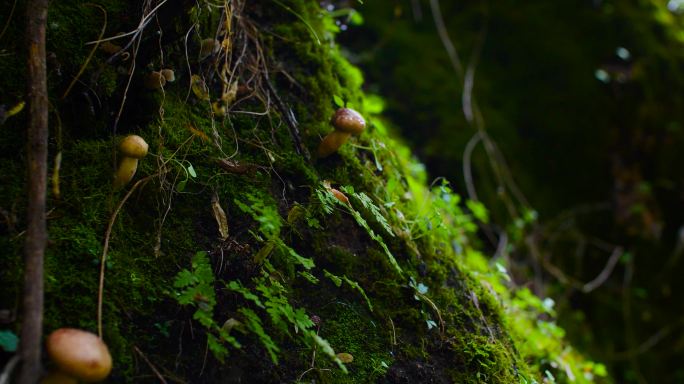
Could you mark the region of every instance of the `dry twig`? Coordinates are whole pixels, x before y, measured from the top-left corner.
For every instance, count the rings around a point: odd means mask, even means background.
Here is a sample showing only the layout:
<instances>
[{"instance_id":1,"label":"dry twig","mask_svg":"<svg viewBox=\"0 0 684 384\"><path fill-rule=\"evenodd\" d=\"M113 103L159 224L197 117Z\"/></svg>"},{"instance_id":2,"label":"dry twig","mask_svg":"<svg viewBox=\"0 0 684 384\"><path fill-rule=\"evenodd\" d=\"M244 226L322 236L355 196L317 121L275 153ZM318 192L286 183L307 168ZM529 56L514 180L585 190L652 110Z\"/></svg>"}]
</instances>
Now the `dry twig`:
<instances>
[{"instance_id":1,"label":"dry twig","mask_svg":"<svg viewBox=\"0 0 684 384\"><path fill-rule=\"evenodd\" d=\"M26 33L28 52L28 88L29 102L27 146L29 183L28 182L27 232L25 246L24 294L20 352L22 361L22 367L19 379L19 384L35 384L41 374L41 348L44 290L43 268L45 247L47 239L46 218L47 159L48 117L47 82L46 73L46 50L45 43L48 0L28 0L26 6Z\"/></svg>"},{"instance_id":2,"label":"dry twig","mask_svg":"<svg viewBox=\"0 0 684 384\"><path fill-rule=\"evenodd\" d=\"M159 379L161 383L166 384L167 384L167 382L164 377L156 368L150 361L142 351L136 346L134 346L134 349L150 368L158 379Z\"/></svg>"}]
</instances>

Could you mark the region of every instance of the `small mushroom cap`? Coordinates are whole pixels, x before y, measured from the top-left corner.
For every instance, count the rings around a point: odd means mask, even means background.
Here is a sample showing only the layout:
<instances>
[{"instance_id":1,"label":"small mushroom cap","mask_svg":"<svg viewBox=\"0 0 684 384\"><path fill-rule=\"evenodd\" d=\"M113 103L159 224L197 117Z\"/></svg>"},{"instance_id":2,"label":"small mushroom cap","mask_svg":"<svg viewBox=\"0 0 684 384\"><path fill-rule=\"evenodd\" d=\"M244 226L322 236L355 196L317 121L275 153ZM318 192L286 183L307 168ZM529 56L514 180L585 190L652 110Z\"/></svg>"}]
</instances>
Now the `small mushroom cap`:
<instances>
[{"instance_id":1,"label":"small mushroom cap","mask_svg":"<svg viewBox=\"0 0 684 384\"><path fill-rule=\"evenodd\" d=\"M106 41L99 45L99 49L103 51L108 54L114 54L120 51L122 48L121 46L114 44L108 41Z\"/></svg>"},{"instance_id":2,"label":"small mushroom cap","mask_svg":"<svg viewBox=\"0 0 684 384\"><path fill-rule=\"evenodd\" d=\"M162 88L166 84L167 80L165 76L161 72L153 71L146 75L144 80L144 84L147 89L154 90Z\"/></svg>"},{"instance_id":3,"label":"small mushroom cap","mask_svg":"<svg viewBox=\"0 0 684 384\"><path fill-rule=\"evenodd\" d=\"M206 38L201 41L200 46L200 51L199 55L201 60L205 59L211 55L218 53L221 47L221 43L217 40L213 38Z\"/></svg>"},{"instance_id":4,"label":"small mushroom cap","mask_svg":"<svg viewBox=\"0 0 684 384\"><path fill-rule=\"evenodd\" d=\"M331 123L336 130L353 134L360 134L365 129L366 123L363 117L355 110L348 108L339 108L335 113L331 119Z\"/></svg>"},{"instance_id":5,"label":"small mushroom cap","mask_svg":"<svg viewBox=\"0 0 684 384\"><path fill-rule=\"evenodd\" d=\"M336 199L345 204L350 205L351 205L349 200L347 196L342 192L334 188L331 188L330 191Z\"/></svg>"},{"instance_id":6,"label":"small mushroom cap","mask_svg":"<svg viewBox=\"0 0 684 384\"><path fill-rule=\"evenodd\" d=\"M162 69L160 72L163 76L167 82L174 82L175 80L175 74L173 70L171 69Z\"/></svg>"},{"instance_id":7,"label":"small mushroom cap","mask_svg":"<svg viewBox=\"0 0 684 384\"><path fill-rule=\"evenodd\" d=\"M352 354L347 353L338 353L335 355L339 358L341 362L347 364L353 362L354 359Z\"/></svg>"},{"instance_id":8,"label":"small mushroom cap","mask_svg":"<svg viewBox=\"0 0 684 384\"><path fill-rule=\"evenodd\" d=\"M103 341L95 334L82 330L70 328L60 328L49 335L46 344L48 354L57 367L62 371L84 382L94 382L102 380L108 376L112 367L112 359L107 347Z\"/></svg>"},{"instance_id":9,"label":"small mushroom cap","mask_svg":"<svg viewBox=\"0 0 684 384\"><path fill-rule=\"evenodd\" d=\"M128 135L123 139L119 145L119 149L124 156L140 159L144 157L148 152L149 147L143 138L137 135Z\"/></svg>"}]
</instances>

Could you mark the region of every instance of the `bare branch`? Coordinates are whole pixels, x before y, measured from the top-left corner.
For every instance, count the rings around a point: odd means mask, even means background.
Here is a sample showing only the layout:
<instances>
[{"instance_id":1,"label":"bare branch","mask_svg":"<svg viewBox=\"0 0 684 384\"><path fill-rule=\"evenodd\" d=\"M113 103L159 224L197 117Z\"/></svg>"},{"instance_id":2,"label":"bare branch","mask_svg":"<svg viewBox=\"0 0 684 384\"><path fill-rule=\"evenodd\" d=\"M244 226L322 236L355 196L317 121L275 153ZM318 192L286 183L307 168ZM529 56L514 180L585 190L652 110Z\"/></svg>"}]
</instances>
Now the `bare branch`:
<instances>
[{"instance_id":1,"label":"bare branch","mask_svg":"<svg viewBox=\"0 0 684 384\"><path fill-rule=\"evenodd\" d=\"M48 0L28 0L26 6L26 34L28 50L28 91L29 103L27 149L28 155L28 181L27 232L25 246L25 258L23 312L20 350L22 365L18 383L23 384L33 384L37 382L42 372L41 365L41 347L44 293L43 263L47 238L46 219L47 159L48 113L46 66L46 50L45 43Z\"/></svg>"}]
</instances>

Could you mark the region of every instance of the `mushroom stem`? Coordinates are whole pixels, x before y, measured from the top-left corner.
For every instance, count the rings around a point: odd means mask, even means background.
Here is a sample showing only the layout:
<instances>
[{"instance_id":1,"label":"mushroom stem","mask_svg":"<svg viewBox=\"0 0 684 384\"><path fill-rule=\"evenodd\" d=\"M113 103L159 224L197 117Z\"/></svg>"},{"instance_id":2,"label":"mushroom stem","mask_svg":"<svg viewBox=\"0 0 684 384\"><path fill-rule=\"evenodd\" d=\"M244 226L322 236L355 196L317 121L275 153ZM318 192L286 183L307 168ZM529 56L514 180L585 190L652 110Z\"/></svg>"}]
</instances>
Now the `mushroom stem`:
<instances>
[{"instance_id":1,"label":"mushroom stem","mask_svg":"<svg viewBox=\"0 0 684 384\"><path fill-rule=\"evenodd\" d=\"M115 173L113 185L114 189L119 189L126 185L133 177L136 171L139 159L141 159L148 153L148 145L142 137L135 135L129 135L122 140L119 145L119 150L122 155L122 159Z\"/></svg>"},{"instance_id":2,"label":"mushroom stem","mask_svg":"<svg viewBox=\"0 0 684 384\"><path fill-rule=\"evenodd\" d=\"M144 84L147 89L153 90L162 88L166 84L167 80L165 76L160 72L154 72L147 74L144 80Z\"/></svg>"},{"instance_id":3,"label":"mushroom stem","mask_svg":"<svg viewBox=\"0 0 684 384\"><path fill-rule=\"evenodd\" d=\"M123 157L115 173L113 185L114 189L119 189L128 184L135 174L137 167L138 163L138 159L130 157Z\"/></svg>"},{"instance_id":4,"label":"mushroom stem","mask_svg":"<svg viewBox=\"0 0 684 384\"><path fill-rule=\"evenodd\" d=\"M51 370L40 382L40 384L78 384L78 380L72 376L69 375L62 371L58 370Z\"/></svg>"},{"instance_id":5,"label":"mushroom stem","mask_svg":"<svg viewBox=\"0 0 684 384\"><path fill-rule=\"evenodd\" d=\"M333 131L325 136L318 147L317 154L319 158L323 158L328 156L337 151L338 149L352 134L340 131Z\"/></svg>"}]
</instances>

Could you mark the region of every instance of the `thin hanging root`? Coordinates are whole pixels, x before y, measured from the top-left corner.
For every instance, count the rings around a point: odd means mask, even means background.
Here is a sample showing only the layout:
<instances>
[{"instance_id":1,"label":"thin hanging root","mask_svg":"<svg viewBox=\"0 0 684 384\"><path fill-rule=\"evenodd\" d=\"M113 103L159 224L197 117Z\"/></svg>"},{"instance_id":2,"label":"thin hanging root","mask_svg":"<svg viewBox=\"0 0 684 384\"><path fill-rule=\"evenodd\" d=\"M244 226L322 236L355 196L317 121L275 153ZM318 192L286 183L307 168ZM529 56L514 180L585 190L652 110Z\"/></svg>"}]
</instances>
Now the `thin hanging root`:
<instances>
[{"instance_id":1,"label":"thin hanging root","mask_svg":"<svg viewBox=\"0 0 684 384\"><path fill-rule=\"evenodd\" d=\"M441 317L441 313L439 309L435 303L425 295L421 293L417 292L416 292L419 297L429 304L437 316L438 318L441 333L444 334L445 330L445 323Z\"/></svg>"},{"instance_id":2,"label":"thin hanging root","mask_svg":"<svg viewBox=\"0 0 684 384\"><path fill-rule=\"evenodd\" d=\"M53 171L51 179L52 187L52 192L55 199L60 199L61 195L60 186L60 175L59 177L61 167L62 157L62 153L61 151L56 154L54 161Z\"/></svg>"},{"instance_id":3,"label":"thin hanging root","mask_svg":"<svg viewBox=\"0 0 684 384\"><path fill-rule=\"evenodd\" d=\"M125 203L135 190L141 185L156 177L162 176L160 172L146 177L136 182L130 189L119 203L111 217L106 230L102 256L101 255L98 295L97 320L98 332L99 337L102 338L102 316L103 294L104 285L105 265L109 246L109 242L113 226L120 211Z\"/></svg>"},{"instance_id":4,"label":"thin hanging root","mask_svg":"<svg viewBox=\"0 0 684 384\"><path fill-rule=\"evenodd\" d=\"M92 58L99 45L99 42L94 45L85 61L82 65L78 72L71 82L62 96L61 99L65 99L73 87L85 70L87 66ZM98 40L102 39L106 29L107 25L107 13L105 9L101 6L96 4L88 3L84 5L86 5L99 8L102 12L104 17L103 25L100 33L98 37Z\"/></svg>"}]
</instances>

